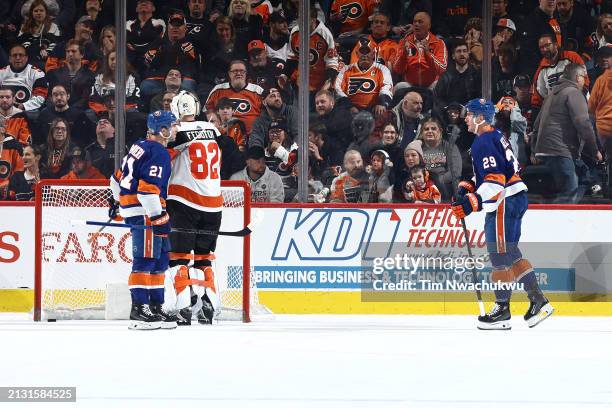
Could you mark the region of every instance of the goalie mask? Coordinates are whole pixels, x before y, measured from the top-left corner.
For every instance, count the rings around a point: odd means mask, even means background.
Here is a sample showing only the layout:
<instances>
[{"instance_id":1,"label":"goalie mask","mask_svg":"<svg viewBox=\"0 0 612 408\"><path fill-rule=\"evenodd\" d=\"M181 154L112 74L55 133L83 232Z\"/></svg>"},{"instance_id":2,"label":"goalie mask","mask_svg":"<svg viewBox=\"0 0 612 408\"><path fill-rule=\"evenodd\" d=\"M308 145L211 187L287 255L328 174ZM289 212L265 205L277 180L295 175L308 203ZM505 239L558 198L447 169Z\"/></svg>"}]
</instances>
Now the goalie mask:
<instances>
[{"instance_id":1,"label":"goalie mask","mask_svg":"<svg viewBox=\"0 0 612 408\"><path fill-rule=\"evenodd\" d=\"M191 93L187 91L183 90L177 95L172 99L171 106L171 110L174 115L179 119L185 116L197 116L200 112L200 103L197 97Z\"/></svg>"}]
</instances>

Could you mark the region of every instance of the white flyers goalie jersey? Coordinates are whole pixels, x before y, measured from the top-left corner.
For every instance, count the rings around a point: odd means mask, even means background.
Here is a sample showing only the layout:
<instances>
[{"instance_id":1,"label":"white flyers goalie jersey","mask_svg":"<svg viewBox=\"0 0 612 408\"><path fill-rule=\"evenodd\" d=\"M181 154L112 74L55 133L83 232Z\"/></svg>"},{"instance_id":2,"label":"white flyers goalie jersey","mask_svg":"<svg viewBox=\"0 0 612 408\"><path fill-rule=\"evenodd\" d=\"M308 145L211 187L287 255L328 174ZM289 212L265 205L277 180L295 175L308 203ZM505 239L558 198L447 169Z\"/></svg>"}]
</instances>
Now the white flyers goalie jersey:
<instances>
[{"instance_id":1,"label":"white flyers goalie jersey","mask_svg":"<svg viewBox=\"0 0 612 408\"><path fill-rule=\"evenodd\" d=\"M173 158L172 169L168 190L168 200L176 200L190 207L201 211L216 212L221 211L223 202L221 191L220 167L221 163L221 152L216 140L220 133L211 123L199 121L192 122L180 122L176 130L176 146L168 150Z\"/></svg>"}]
</instances>

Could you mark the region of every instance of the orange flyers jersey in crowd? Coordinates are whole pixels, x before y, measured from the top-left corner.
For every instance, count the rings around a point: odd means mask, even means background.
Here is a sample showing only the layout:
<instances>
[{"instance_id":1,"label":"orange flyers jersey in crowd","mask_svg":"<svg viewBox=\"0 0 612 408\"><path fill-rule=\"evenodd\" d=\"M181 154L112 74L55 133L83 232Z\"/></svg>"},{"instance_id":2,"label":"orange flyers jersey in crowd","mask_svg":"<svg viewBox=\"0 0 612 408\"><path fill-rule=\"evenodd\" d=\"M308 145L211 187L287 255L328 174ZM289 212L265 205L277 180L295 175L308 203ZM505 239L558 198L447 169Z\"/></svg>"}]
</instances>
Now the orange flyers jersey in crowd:
<instances>
[{"instance_id":1,"label":"orange flyers jersey in crowd","mask_svg":"<svg viewBox=\"0 0 612 408\"><path fill-rule=\"evenodd\" d=\"M6 189L10 178L15 172L24 170L22 158L22 146L12 137L9 136L4 138L0 147L0 199L4 198Z\"/></svg>"},{"instance_id":2,"label":"orange flyers jersey in crowd","mask_svg":"<svg viewBox=\"0 0 612 408\"><path fill-rule=\"evenodd\" d=\"M23 145L26 146L31 144L31 136L32 136L27 119L24 112L19 111L5 120L6 133L12 136Z\"/></svg>"},{"instance_id":3,"label":"orange flyers jersey in crowd","mask_svg":"<svg viewBox=\"0 0 612 408\"><path fill-rule=\"evenodd\" d=\"M262 0L254 4L252 2L251 6L251 10L252 14L258 14L262 17L264 25L267 25L270 14L274 11L272 5L269 0Z\"/></svg>"},{"instance_id":4,"label":"orange flyers jersey in crowd","mask_svg":"<svg viewBox=\"0 0 612 408\"><path fill-rule=\"evenodd\" d=\"M359 67L357 63L345 66L339 74L336 80L336 91L339 97L347 97L356 108L363 109L370 109L378 103L380 95L388 95L389 101L393 98L392 91L393 86L391 74L387 67L378 63L374 63L369 69L362 71Z\"/></svg>"},{"instance_id":5,"label":"orange flyers jersey in crowd","mask_svg":"<svg viewBox=\"0 0 612 408\"><path fill-rule=\"evenodd\" d=\"M326 79L326 69L331 69L338 70L338 55L336 50L333 36L327 27L321 21L310 35L310 54L309 58L310 66L309 91L318 91ZM297 25L292 30L290 36L290 48L287 59L297 61L299 58L299 29ZM296 70L292 76L292 80L299 84L299 79Z\"/></svg>"},{"instance_id":6,"label":"orange flyers jersey in crowd","mask_svg":"<svg viewBox=\"0 0 612 408\"><path fill-rule=\"evenodd\" d=\"M430 179L426 184L425 189L421 190L417 190L414 184L411 188L415 201L420 201L434 203L441 203L441 194L439 190L433 182Z\"/></svg>"},{"instance_id":7,"label":"orange flyers jersey in crowd","mask_svg":"<svg viewBox=\"0 0 612 408\"><path fill-rule=\"evenodd\" d=\"M553 64L546 58L542 59L534 76L531 102L532 106L537 107L541 106L544 98L546 97L553 86L557 84L566 66L572 63L577 63L584 66L586 64L581 57L576 53L572 51L559 51L561 54L557 63ZM585 79L585 88L588 89L589 85L588 75Z\"/></svg>"},{"instance_id":8,"label":"orange flyers jersey in crowd","mask_svg":"<svg viewBox=\"0 0 612 408\"><path fill-rule=\"evenodd\" d=\"M168 150L173 158L172 167L168 190L168 200L176 200L183 204L200 211L217 212L221 211L223 202L221 191L220 169L221 165L221 151L215 139L221 134L212 123L197 121L193 122L180 122L176 132L176 140L186 140L186 142Z\"/></svg>"},{"instance_id":9,"label":"orange flyers jersey in crowd","mask_svg":"<svg viewBox=\"0 0 612 408\"><path fill-rule=\"evenodd\" d=\"M422 48L417 47L418 42L412 33L399 42L397 57L393 64L393 72L401 76L403 81L409 82L412 86L419 86L428 87L446 71L448 59L445 43L430 32L425 40L429 48L429 52L425 53Z\"/></svg>"},{"instance_id":10,"label":"orange flyers jersey in crowd","mask_svg":"<svg viewBox=\"0 0 612 408\"><path fill-rule=\"evenodd\" d=\"M263 90L260 86L250 83L243 89L236 91L230 86L229 82L225 82L214 87L208 97L205 104L206 109L212 110L216 110L216 104L222 98L229 98L233 104L235 117L243 121L246 127L248 133L250 133L253 123L260 114L262 105L261 96Z\"/></svg>"},{"instance_id":11,"label":"orange flyers jersey in crowd","mask_svg":"<svg viewBox=\"0 0 612 408\"><path fill-rule=\"evenodd\" d=\"M361 31L367 27L369 17L373 12L379 1L375 0L333 0L331 7L331 15L340 15L340 33L356 31Z\"/></svg>"},{"instance_id":12,"label":"orange flyers jersey in crowd","mask_svg":"<svg viewBox=\"0 0 612 408\"><path fill-rule=\"evenodd\" d=\"M376 56L377 62L387 66L391 65L395 59L398 51L398 43L390 38L384 38L381 42L376 42L370 34L368 37L370 47L376 49ZM351 54L350 61L351 64L357 62L359 57L357 51L360 46L360 42L357 42Z\"/></svg>"}]
</instances>

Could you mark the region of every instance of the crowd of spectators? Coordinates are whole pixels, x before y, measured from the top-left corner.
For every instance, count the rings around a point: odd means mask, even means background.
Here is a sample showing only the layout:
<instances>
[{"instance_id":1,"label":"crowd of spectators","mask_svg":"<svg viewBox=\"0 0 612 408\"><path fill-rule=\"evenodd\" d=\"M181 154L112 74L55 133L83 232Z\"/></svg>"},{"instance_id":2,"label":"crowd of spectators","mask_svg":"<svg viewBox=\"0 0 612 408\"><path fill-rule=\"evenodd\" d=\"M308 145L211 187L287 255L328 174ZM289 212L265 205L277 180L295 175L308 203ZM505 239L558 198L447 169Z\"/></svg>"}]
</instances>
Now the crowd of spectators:
<instances>
[{"instance_id":1,"label":"crowd of spectators","mask_svg":"<svg viewBox=\"0 0 612 408\"><path fill-rule=\"evenodd\" d=\"M465 127L463 104L481 96L483 49L481 0L325 0L311 1L309 79L299 78L299 0L126 0L128 20L121 28L114 27L114 1L97 0L0 0L0 199L29 200L33 198L32 186L42 178L75 179L109 177L114 166L115 92L126 92L126 141L128 145L145 135L146 114L158 110L170 110L171 98L184 89L196 94L203 107L201 119L214 123L221 133L222 178L247 180L253 186L253 201L288 202L296 199L299 148L296 142L299 128L297 97L300 86L309 86L311 118L308 131L309 199L315 202L449 202L460 180L473 177L469 149L474 137ZM545 198L563 190L566 202L578 202L583 196L606 199L611 195L608 164L612 162L612 0L493 0L492 95L498 109L496 125L506 136L531 191ZM583 193L569 195L563 179L555 171L546 134L552 110L547 97L571 86L583 100L572 99L579 112L589 112L570 137L558 136L556 142L573 147L554 151L569 161L564 171L575 175ZM114 39L118 28L127 30L127 61L118 61ZM126 84L114 84L117 64L126 64ZM577 123L570 118L552 120L562 130Z\"/></svg>"}]
</instances>

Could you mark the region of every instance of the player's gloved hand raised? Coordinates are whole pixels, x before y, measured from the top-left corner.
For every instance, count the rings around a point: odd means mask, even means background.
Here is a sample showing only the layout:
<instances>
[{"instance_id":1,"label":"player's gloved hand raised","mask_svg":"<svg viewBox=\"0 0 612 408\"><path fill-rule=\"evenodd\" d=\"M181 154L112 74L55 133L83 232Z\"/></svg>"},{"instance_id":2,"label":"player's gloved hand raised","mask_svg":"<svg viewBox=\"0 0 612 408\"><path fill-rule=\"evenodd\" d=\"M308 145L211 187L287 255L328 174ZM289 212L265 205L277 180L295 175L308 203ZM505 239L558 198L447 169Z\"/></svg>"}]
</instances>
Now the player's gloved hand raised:
<instances>
[{"instance_id":1,"label":"player's gloved hand raised","mask_svg":"<svg viewBox=\"0 0 612 408\"><path fill-rule=\"evenodd\" d=\"M118 213L120 205L119 202L115 201L111 196L108 200L109 205L108 214L109 218L115 221L122 221L123 219Z\"/></svg>"},{"instance_id":2,"label":"player's gloved hand raised","mask_svg":"<svg viewBox=\"0 0 612 408\"><path fill-rule=\"evenodd\" d=\"M469 193L474 193L475 191L475 183L470 180L464 180L458 183L457 195L460 197L463 197Z\"/></svg>"},{"instance_id":3,"label":"player's gloved hand raised","mask_svg":"<svg viewBox=\"0 0 612 408\"><path fill-rule=\"evenodd\" d=\"M156 216L150 217L150 219L154 235L166 236L170 233L171 227L169 215L164 211L162 213Z\"/></svg>"},{"instance_id":4,"label":"player's gloved hand raised","mask_svg":"<svg viewBox=\"0 0 612 408\"><path fill-rule=\"evenodd\" d=\"M482 207L482 199L480 195L475 193L468 193L463 197L459 198L451 204L451 208L455 216L459 219L464 218L473 212L481 211Z\"/></svg>"}]
</instances>

